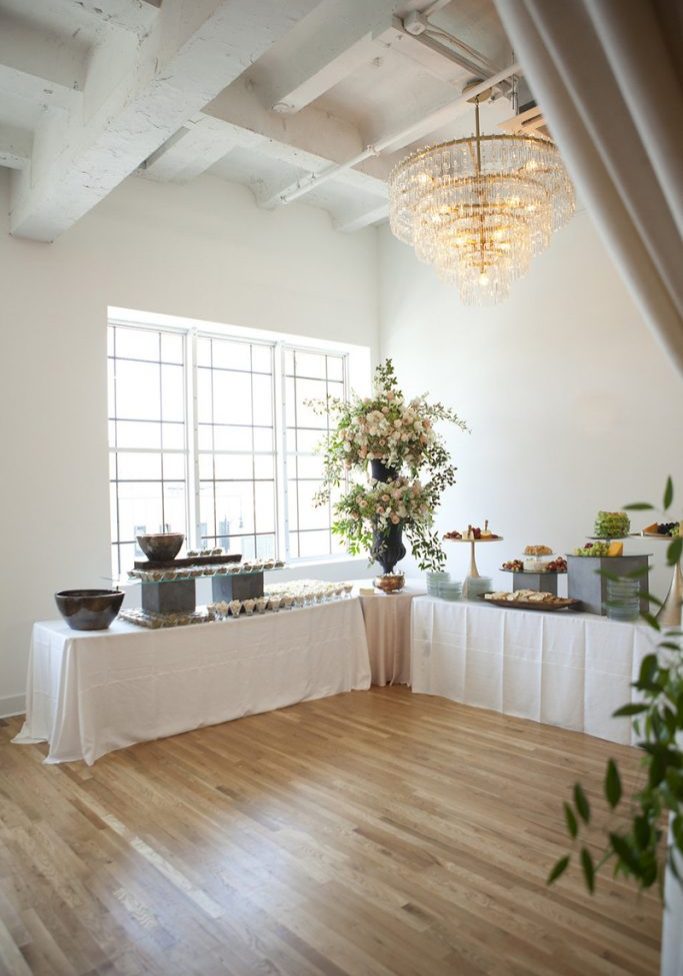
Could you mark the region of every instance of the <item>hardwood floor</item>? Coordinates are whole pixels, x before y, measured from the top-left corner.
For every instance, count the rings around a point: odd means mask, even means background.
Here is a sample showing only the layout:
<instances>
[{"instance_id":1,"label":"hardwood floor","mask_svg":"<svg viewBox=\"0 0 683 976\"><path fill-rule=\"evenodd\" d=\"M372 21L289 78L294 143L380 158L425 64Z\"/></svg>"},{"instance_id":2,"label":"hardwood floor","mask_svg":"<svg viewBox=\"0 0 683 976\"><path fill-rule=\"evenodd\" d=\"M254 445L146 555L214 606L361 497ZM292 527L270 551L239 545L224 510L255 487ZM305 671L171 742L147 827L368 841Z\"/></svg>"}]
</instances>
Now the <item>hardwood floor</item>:
<instances>
[{"instance_id":1,"label":"hardwood floor","mask_svg":"<svg viewBox=\"0 0 683 976\"><path fill-rule=\"evenodd\" d=\"M264 976L389 976L471 976L553 976L657 973L661 911L657 895L639 897L630 886L604 876L591 900L574 873L549 890L544 883L549 867L566 849L560 803L578 776L591 786L596 810L605 758L618 755L633 783L638 775L636 752L606 742L388 687L308 703L112 753L90 768L81 763L42 766L43 747L9 745L21 720L0 721L0 973L17 974Z\"/></svg>"}]
</instances>

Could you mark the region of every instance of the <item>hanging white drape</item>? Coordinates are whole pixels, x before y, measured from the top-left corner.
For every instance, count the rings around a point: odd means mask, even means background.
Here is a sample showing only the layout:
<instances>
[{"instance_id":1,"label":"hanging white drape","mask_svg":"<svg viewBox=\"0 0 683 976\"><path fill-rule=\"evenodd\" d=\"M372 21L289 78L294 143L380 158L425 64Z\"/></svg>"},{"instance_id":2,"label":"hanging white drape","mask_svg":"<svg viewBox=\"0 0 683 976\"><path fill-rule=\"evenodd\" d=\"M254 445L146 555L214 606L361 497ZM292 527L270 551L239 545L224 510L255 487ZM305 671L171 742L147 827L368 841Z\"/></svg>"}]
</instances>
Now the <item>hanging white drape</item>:
<instances>
[{"instance_id":1,"label":"hanging white drape","mask_svg":"<svg viewBox=\"0 0 683 976\"><path fill-rule=\"evenodd\" d=\"M495 0L504 28L573 179L605 243L643 315L683 375L683 0Z\"/></svg>"}]
</instances>

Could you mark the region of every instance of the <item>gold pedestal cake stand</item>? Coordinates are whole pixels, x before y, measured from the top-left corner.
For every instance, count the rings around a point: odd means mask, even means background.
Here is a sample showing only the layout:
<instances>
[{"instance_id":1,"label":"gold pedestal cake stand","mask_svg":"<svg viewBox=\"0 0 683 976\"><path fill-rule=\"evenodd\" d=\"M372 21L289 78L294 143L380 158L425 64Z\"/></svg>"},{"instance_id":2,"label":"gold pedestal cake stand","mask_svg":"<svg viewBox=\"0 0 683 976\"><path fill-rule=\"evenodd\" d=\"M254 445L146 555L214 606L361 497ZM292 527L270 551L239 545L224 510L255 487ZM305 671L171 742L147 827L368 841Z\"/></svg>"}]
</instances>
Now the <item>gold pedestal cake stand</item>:
<instances>
[{"instance_id":1,"label":"gold pedestal cake stand","mask_svg":"<svg viewBox=\"0 0 683 976\"><path fill-rule=\"evenodd\" d=\"M476 563L475 548L476 544L493 543L503 541L503 537L498 536L494 538L487 537L476 539L445 539L444 541L455 543L469 543L471 547L470 560L470 570L468 575L471 577L480 577Z\"/></svg>"}]
</instances>

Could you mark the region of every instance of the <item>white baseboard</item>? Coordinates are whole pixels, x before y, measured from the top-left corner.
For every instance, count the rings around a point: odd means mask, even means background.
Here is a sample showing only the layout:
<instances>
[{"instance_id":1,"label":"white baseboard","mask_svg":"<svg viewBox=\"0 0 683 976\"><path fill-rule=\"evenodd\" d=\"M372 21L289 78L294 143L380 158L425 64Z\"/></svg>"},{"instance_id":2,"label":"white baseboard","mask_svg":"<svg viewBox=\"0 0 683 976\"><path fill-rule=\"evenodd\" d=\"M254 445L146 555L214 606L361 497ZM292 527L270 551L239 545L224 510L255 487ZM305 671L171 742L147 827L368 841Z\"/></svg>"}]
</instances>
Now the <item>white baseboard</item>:
<instances>
[{"instance_id":1,"label":"white baseboard","mask_svg":"<svg viewBox=\"0 0 683 976\"><path fill-rule=\"evenodd\" d=\"M0 718L5 718L18 715L25 713L25 695L17 695L0 698Z\"/></svg>"}]
</instances>

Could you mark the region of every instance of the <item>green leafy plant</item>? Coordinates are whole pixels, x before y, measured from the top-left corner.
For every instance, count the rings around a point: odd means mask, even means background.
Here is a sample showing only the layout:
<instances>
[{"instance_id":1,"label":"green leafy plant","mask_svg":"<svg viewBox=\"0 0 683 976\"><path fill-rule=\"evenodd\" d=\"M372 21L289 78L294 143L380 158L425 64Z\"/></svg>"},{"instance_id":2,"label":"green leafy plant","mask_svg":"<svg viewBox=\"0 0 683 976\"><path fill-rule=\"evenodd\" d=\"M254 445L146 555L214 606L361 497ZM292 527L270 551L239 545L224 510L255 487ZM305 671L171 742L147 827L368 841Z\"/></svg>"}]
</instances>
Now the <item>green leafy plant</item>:
<instances>
[{"instance_id":1,"label":"green leafy plant","mask_svg":"<svg viewBox=\"0 0 683 976\"><path fill-rule=\"evenodd\" d=\"M593 822L590 804L581 783L575 784L571 801L563 803L564 819L574 850L558 860L548 875L549 884L557 881L577 857L588 891L594 892L598 872L606 864L612 864L614 873L632 877L641 889L663 884L666 867L683 884L676 862L676 853L683 855L683 630L674 628L663 631L654 614L644 612L641 617L661 636L656 651L643 658L637 680L633 683L639 701L627 703L614 712L614 717L631 717L642 755L644 783L633 795L625 795L617 762L610 758L605 769L603 789L612 821L604 826L606 841L602 856L595 862L583 839L585 828ZM683 545L679 530L667 548L667 564L673 567L680 561ZM663 511L669 511L674 499L674 486L670 477L664 490ZM639 502L624 507L632 511L655 510L651 503ZM667 813L671 822L671 839L665 841ZM663 601L650 594L649 601L660 607Z\"/></svg>"},{"instance_id":2,"label":"green leafy plant","mask_svg":"<svg viewBox=\"0 0 683 976\"><path fill-rule=\"evenodd\" d=\"M444 442L434 425L439 422L450 422L467 431L467 426L454 411L439 403L430 403L424 394L407 401L399 386L391 358L375 369L372 396L363 398L353 395L348 401L335 398L310 402L313 410L330 415L330 432L319 447L324 459L324 479L315 503L322 505L333 499L334 520L331 531L343 538L350 554L372 550L373 535L399 523L404 529L420 569L442 569L446 560L438 533L433 530L433 518L445 489L455 483L456 471ZM368 476L368 464L379 460L394 474L389 482L378 482ZM348 478L355 476L356 480L348 486Z\"/></svg>"}]
</instances>

